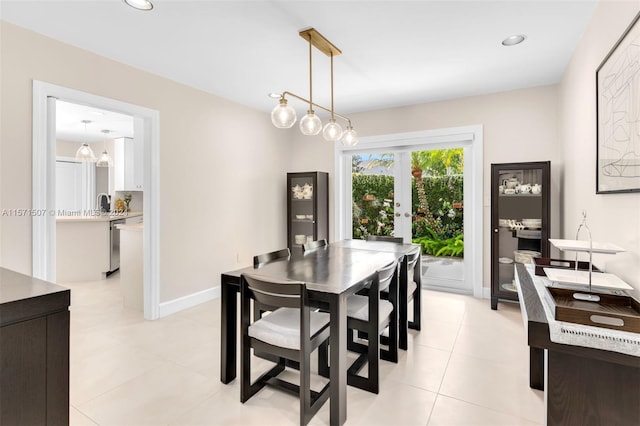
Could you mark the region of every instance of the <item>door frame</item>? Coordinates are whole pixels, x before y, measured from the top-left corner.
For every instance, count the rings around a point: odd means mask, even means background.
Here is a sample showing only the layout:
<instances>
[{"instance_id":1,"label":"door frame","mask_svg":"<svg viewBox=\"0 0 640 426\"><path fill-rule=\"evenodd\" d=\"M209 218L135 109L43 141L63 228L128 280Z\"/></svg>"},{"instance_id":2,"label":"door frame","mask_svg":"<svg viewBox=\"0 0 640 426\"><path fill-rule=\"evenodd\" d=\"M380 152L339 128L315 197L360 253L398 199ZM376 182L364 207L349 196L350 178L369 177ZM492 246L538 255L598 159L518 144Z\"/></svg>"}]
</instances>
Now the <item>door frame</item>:
<instances>
[{"instance_id":1,"label":"door frame","mask_svg":"<svg viewBox=\"0 0 640 426\"><path fill-rule=\"evenodd\" d=\"M32 226L32 273L34 277L45 280L55 282L56 274L55 161L55 136L55 108L50 105L53 100L57 99L142 118L144 122L144 148L143 207L144 225L143 230L144 318L150 320L159 318L160 282L160 241L159 223L160 219L159 164L159 111L41 81L33 80L32 163L32 208L36 211L48 212L44 215L34 215Z\"/></svg>"},{"instance_id":2,"label":"door frame","mask_svg":"<svg viewBox=\"0 0 640 426\"><path fill-rule=\"evenodd\" d=\"M352 238L352 219L351 167L351 155L362 151L409 150L417 146L422 150L464 147L464 195L465 211L463 224L465 231L464 247L465 257L465 280L471 280L474 297L483 298L483 267L482 263L483 247L483 235L482 231L483 217L482 195L483 185L483 125L471 125L466 126L381 135L360 138L358 145L354 147L345 147L338 143L335 145L336 199L334 214L336 221L335 231L337 239Z\"/></svg>"}]
</instances>

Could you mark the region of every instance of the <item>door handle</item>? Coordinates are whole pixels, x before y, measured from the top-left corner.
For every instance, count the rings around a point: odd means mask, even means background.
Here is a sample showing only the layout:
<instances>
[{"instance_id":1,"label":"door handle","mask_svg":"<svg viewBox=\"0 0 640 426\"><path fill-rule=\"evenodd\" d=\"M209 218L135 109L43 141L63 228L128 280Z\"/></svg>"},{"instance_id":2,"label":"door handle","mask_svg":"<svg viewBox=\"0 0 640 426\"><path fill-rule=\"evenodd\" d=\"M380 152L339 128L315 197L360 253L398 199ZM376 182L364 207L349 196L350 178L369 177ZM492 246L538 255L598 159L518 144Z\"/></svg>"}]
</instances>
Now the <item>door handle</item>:
<instances>
[{"instance_id":1,"label":"door handle","mask_svg":"<svg viewBox=\"0 0 640 426\"><path fill-rule=\"evenodd\" d=\"M496 227L494 230L494 233L498 233L499 231Z\"/></svg>"}]
</instances>

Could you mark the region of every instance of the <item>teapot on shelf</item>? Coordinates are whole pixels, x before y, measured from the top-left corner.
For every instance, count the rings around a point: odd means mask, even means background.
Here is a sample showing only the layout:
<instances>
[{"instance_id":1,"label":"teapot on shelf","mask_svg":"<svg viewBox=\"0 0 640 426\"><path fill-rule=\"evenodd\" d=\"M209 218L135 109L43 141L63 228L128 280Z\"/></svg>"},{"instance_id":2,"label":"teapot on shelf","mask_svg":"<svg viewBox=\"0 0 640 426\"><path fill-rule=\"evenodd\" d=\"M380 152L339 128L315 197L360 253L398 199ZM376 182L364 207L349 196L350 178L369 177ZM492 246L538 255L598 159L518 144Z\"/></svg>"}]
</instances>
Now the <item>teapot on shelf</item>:
<instances>
[{"instance_id":1,"label":"teapot on shelf","mask_svg":"<svg viewBox=\"0 0 640 426\"><path fill-rule=\"evenodd\" d=\"M304 184L306 185L303 185L301 193L302 193L302 198L305 199L311 199L313 195L313 186L309 184Z\"/></svg>"},{"instance_id":2,"label":"teapot on shelf","mask_svg":"<svg viewBox=\"0 0 640 426\"><path fill-rule=\"evenodd\" d=\"M298 185L293 186L291 189L293 193L293 198L298 199L302 199L303 197L303 188Z\"/></svg>"}]
</instances>

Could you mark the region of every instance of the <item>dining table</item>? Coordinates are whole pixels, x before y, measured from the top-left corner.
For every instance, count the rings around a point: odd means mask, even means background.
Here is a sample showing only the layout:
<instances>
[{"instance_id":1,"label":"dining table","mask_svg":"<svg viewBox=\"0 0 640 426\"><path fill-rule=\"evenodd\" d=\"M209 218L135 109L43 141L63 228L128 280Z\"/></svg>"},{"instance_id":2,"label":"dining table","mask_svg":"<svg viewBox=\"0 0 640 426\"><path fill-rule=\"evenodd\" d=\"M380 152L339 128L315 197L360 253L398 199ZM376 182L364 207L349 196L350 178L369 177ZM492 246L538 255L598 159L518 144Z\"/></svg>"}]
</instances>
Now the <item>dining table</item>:
<instances>
[{"instance_id":1,"label":"dining table","mask_svg":"<svg viewBox=\"0 0 640 426\"><path fill-rule=\"evenodd\" d=\"M221 274L221 335L220 378L223 383L227 384L235 380L237 367L237 345L239 318L237 310L241 275L247 273L273 279L302 281L306 283L310 302L328 310L330 315L330 424L341 425L346 421L347 411L346 391L347 381L347 298L365 287L367 278L384 266L396 260L402 261L404 257L415 245L375 241L343 240L316 249L303 252L298 246L292 250L290 258L261 265L246 267Z\"/></svg>"}]
</instances>

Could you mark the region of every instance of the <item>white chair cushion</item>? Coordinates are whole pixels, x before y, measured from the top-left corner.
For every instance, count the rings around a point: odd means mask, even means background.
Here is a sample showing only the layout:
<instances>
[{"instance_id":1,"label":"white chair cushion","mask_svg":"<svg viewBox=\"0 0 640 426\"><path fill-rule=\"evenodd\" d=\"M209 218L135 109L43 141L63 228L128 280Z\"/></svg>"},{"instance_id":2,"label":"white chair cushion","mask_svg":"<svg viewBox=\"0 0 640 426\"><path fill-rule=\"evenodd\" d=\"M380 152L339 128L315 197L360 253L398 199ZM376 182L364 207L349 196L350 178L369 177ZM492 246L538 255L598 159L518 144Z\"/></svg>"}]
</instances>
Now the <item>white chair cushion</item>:
<instances>
[{"instance_id":1,"label":"white chair cushion","mask_svg":"<svg viewBox=\"0 0 640 426\"><path fill-rule=\"evenodd\" d=\"M299 309L293 308L279 308L263 317L249 326L248 332L249 336L275 346L298 350L300 345L300 313ZM310 336L314 335L329 323L329 313L310 311Z\"/></svg>"},{"instance_id":2,"label":"white chair cushion","mask_svg":"<svg viewBox=\"0 0 640 426\"><path fill-rule=\"evenodd\" d=\"M348 298L347 305L347 316L364 321L368 321L369 315L368 307L369 305L369 300L368 296L357 295L353 295ZM388 300L379 300L379 323L381 324L389 317L393 310L393 306Z\"/></svg>"}]
</instances>

